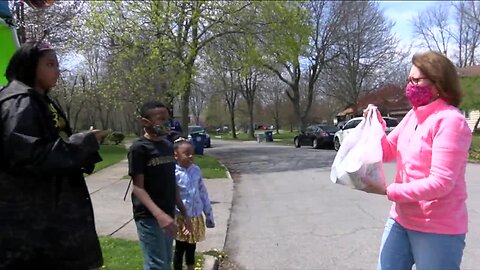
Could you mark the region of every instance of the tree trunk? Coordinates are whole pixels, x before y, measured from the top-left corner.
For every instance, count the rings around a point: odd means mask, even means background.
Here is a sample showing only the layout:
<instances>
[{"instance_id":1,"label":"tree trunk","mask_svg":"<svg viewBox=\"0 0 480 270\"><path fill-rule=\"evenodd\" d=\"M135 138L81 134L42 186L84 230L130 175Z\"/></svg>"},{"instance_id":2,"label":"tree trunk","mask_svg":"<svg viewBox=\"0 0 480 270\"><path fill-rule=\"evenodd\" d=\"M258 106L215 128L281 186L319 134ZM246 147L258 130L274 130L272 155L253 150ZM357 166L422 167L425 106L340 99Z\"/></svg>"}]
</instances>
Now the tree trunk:
<instances>
[{"instance_id":1,"label":"tree trunk","mask_svg":"<svg viewBox=\"0 0 480 270\"><path fill-rule=\"evenodd\" d=\"M104 129L106 129L110 128L110 116L111 110L107 108L105 117L105 125ZM111 128L114 130L115 130L115 127L112 126Z\"/></svg>"},{"instance_id":2,"label":"tree trunk","mask_svg":"<svg viewBox=\"0 0 480 270\"><path fill-rule=\"evenodd\" d=\"M189 107L190 87L190 83L186 88L182 94L181 98L182 104L182 110L181 125L183 133L182 135L185 136L188 129L189 121Z\"/></svg>"},{"instance_id":3,"label":"tree trunk","mask_svg":"<svg viewBox=\"0 0 480 270\"><path fill-rule=\"evenodd\" d=\"M182 112L181 125L183 133L182 135L187 135L189 122L190 122L189 113L189 104L191 92L191 81L193 69L193 61L188 63L185 71L186 73L186 80L184 86L183 92L181 98L182 108Z\"/></svg>"},{"instance_id":4,"label":"tree trunk","mask_svg":"<svg viewBox=\"0 0 480 270\"><path fill-rule=\"evenodd\" d=\"M92 113L93 114L88 114L88 123L89 121L88 125L95 127L93 128L98 128L97 125L96 118L97 120L97 111L94 109Z\"/></svg>"},{"instance_id":5,"label":"tree trunk","mask_svg":"<svg viewBox=\"0 0 480 270\"><path fill-rule=\"evenodd\" d=\"M82 112L81 108L83 108L83 103L80 105L82 105L79 109L75 114L72 122L74 123L72 123L73 125L73 130L75 131L77 130L78 120L81 110Z\"/></svg>"},{"instance_id":6,"label":"tree trunk","mask_svg":"<svg viewBox=\"0 0 480 270\"><path fill-rule=\"evenodd\" d=\"M230 122L232 134L233 139L237 139L236 131L235 118L235 111L237 96L237 91L235 87L234 88L235 82L235 78L234 74L231 70L230 73L230 83L229 85L223 77L222 78L222 82L225 89L230 89L225 92L225 96L227 107L229 111L230 117Z\"/></svg>"},{"instance_id":7,"label":"tree trunk","mask_svg":"<svg viewBox=\"0 0 480 270\"><path fill-rule=\"evenodd\" d=\"M276 103L274 109L274 120L276 132L276 134L279 134L280 124L280 114L279 109L278 100L277 98Z\"/></svg>"},{"instance_id":8,"label":"tree trunk","mask_svg":"<svg viewBox=\"0 0 480 270\"><path fill-rule=\"evenodd\" d=\"M254 108L253 100L247 102L249 114L249 122L250 130L249 134L251 138L255 138L254 130L255 131L254 123L253 106Z\"/></svg>"},{"instance_id":9,"label":"tree trunk","mask_svg":"<svg viewBox=\"0 0 480 270\"><path fill-rule=\"evenodd\" d=\"M306 128L305 118L304 116L302 117L300 109L300 102L299 98L294 98L296 99L292 99L293 106L294 108L295 116L297 119L297 126L299 130L304 130L305 126ZM298 95L298 92L297 93Z\"/></svg>"},{"instance_id":10,"label":"tree trunk","mask_svg":"<svg viewBox=\"0 0 480 270\"><path fill-rule=\"evenodd\" d=\"M234 110L230 110L230 122L231 126L232 136L234 139L237 139L235 123Z\"/></svg>"},{"instance_id":11,"label":"tree trunk","mask_svg":"<svg viewBox=\"0 0 480 270\"><path fill-rule=\"evenodd\" d=\"M280 122L278 117L275 117L274 120L275 124L276 134L279 134Z\"/></svg>"}]
</instances>

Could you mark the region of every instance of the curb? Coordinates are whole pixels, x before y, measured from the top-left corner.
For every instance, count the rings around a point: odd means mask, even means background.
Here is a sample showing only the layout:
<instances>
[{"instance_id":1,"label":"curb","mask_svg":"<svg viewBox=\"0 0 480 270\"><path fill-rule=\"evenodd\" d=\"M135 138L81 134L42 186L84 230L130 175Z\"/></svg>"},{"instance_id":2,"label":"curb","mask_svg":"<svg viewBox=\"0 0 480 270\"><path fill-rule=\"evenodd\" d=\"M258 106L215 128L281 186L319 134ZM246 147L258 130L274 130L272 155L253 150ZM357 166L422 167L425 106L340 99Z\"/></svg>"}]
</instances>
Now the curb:
<instances>
[{"instance_id":1,"label":"curb","mask_svg":"<svg viewBox=\"0 0 480 270\"><path fill-rule=\"evenodd\" d=\"M204 258L204 261L202 265L202 270L218 270L219 266L219 260L214 256L206 254L203 254ZM229 170L225 165L223 165L225 164L218 159L217 160L224 169L225 169L226 173L228 179L234 183L233 179ZM225 246L226 241L227 233L225 234L225 239L223 243L224 247L223 245L222 251ZM227 231L228 233L228 224L231 218L231 210L230 213L228 220L227 227ZM232 203L233 201L233 193L232 195Z\"/></svg>"},{"instance_id":2,"label":"curb","mask_svg":"<svg viewBox=\"0 0 480 270\"><path fill-rule=\"evenodd\" d=\"M205 255L204 253L204 261L202 265L202 270L209 270L209 269L213 270L217 270L219 266L218 260L216 257L209 255Z\"/></svg>"},{"instance_id":3,"label":"curb","mask_svg":"<svg viewBox=\"0 0 480 270\"><path fill-rule=\"evenodd\" d=\"M227 177L230 181L234 182L234 181L229 170L228 169L224 164L220 162L221 166L225 168L227 176Z\"/></svg>"}]
</instances>

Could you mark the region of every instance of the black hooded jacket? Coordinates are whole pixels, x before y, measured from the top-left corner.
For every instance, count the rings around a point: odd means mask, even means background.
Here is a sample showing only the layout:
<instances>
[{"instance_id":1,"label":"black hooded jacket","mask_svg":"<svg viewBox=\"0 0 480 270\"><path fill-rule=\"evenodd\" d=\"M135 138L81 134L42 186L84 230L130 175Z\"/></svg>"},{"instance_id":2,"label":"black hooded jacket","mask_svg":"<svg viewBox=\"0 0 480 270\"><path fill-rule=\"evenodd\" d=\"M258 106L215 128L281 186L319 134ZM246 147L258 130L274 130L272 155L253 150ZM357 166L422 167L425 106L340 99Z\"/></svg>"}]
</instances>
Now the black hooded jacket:
<instances>
[{"instance_id":1,"label":"black hooded jacket","mask_svg":"<svg viewBox=\"0 0 480 270\"><path fill-rule=\"evenodd\" d=\"M93 210L88 191L83 174L92 172L95 163L101 160L98 154L99 146L93 133L81 133L73 134L63 113L47 96L43 96L19 81L12 81L9 85L0 91L0 130L1 134L0 153L0 269L21 269L33 266L37 269L42 269L44 265L50 269L94 269L102 266L102 256L95 228ZM54 106L60 117L64 118L66 125L64 129L69 138L61 138L55 125L54 116L48 106Z\"/></svg>"}]
</instances>

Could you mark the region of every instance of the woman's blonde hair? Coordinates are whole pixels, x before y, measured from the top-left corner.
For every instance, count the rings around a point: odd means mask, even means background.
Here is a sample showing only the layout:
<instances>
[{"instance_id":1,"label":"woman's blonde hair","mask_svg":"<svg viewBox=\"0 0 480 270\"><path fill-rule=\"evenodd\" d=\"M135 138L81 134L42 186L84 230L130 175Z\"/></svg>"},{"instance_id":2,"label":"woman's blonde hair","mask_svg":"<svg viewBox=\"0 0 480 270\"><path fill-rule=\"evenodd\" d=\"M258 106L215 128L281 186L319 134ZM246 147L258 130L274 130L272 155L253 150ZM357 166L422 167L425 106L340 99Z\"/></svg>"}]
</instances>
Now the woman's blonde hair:
<instances>
[{"instance_id":1,"label":"woman's blonde hair","mask_svg":"<svg viewBox=\"0 0 480 270\"><path fill-rule=\"evenodd\" d=\"M423 53L415 54L412 59L412 64L418 68L429 80L433 82L439 93L440 98L451 105L458 107L462 99L462 95L459 78L455 65L444 55L440 53L432 51L430 51Z\"/></svg>"}]
</instances>

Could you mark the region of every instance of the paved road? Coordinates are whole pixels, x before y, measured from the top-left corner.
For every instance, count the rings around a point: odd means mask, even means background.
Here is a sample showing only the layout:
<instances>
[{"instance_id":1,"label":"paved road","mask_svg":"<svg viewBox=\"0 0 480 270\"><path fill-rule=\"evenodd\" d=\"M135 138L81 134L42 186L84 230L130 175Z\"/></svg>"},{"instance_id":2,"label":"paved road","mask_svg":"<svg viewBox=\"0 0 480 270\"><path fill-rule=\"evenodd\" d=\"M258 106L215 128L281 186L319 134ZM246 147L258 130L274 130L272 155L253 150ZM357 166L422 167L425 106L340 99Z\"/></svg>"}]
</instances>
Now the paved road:
<instances>
[{"instance_id":1,"label":"paved road","mask_svg":"<svg viewBox=\"0 0 480 270\"><path fill-rule=\"evenodd\" d=\"M213 141L213 147L206 152L221 159L233 173L235 181L233 204L225 248L232 259L243 269L375 269L381 235L390 205L389 201L383 196L368 194L330 183L329 170L335 154L334 150L316 150L306 147L296 149L291 146L282 146L267 144L228 142ZM470 233L467 237L467 244L462 269L480 269L478 261L480 257L480 216L477 210L480 202L480 185L477 181L480 167L472 164L468 169L470 224ZM384 165L388 179L393 179L395 167L392 163Z\"/></svg>"}]
</instances>

